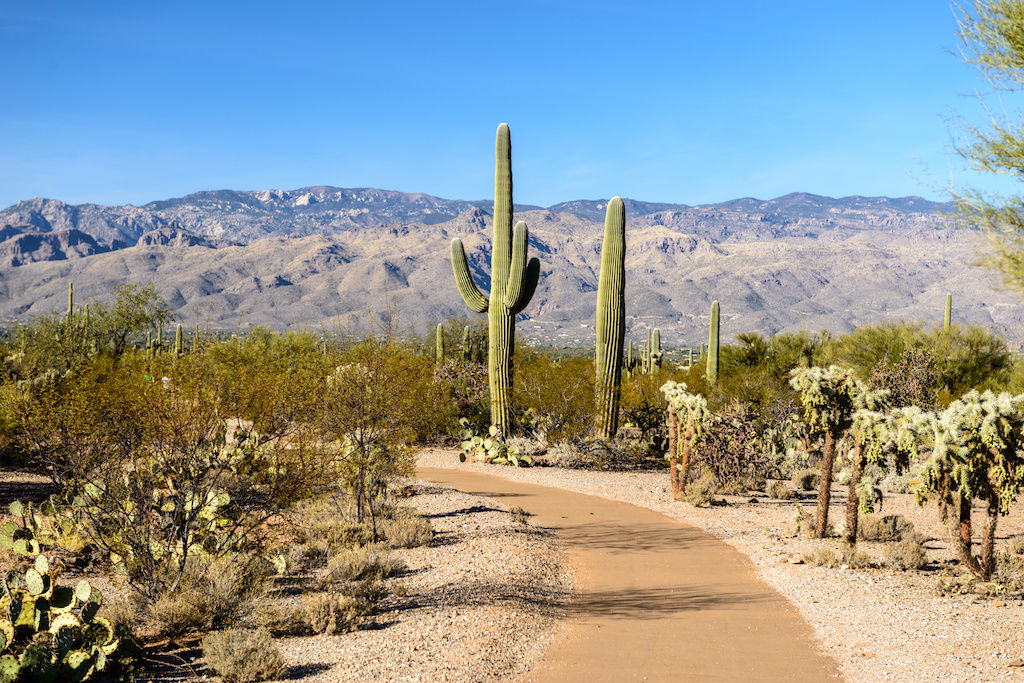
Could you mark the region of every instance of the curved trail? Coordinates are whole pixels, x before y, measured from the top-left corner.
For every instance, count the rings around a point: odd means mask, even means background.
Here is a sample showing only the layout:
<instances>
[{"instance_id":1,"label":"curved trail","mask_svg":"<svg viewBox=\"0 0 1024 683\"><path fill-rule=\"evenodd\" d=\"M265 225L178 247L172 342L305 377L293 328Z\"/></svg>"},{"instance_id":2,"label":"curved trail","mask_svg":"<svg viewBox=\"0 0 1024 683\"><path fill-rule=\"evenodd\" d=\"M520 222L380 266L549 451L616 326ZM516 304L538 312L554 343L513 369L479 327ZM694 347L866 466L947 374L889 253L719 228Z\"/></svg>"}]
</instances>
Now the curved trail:
<instances>
[{"instance_id":1,"label":"curved trail","mask_svg":"<svg viewBox=\"0 0 1024 683\"><path fill-rule=\"evenodd\" d=\"M472 494L497 499L512 507L520 506L534 515L532 523L553 529L565 547L576 574L577 594L569 606L568 626L524 680L531 681L796 681L825 681L841 677L835 662L816 651L812 631L795 607L757 578L752 565L744 555L704 531L640 507L558 489L515 482L496 476L461 470L418 468L418 477Z\"/></svg>"}]
</instances>

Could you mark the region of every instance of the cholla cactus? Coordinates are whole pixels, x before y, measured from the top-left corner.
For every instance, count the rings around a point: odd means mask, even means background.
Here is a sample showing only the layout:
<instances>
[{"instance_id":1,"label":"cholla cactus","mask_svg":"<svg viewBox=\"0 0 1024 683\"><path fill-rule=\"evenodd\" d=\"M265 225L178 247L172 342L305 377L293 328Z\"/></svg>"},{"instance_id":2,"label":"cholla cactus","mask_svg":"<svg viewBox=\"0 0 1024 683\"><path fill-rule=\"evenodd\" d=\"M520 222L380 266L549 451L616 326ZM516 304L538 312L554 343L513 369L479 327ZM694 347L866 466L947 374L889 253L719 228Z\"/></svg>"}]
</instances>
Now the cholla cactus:
<instances>
[{"instance_id":1,"label":"cholla cactus","mask_svg":"<svg viewBox=\"0 0 1024 683\"><path fill-rule=\"evenodd\" d=\"M832 472L836 451L836 445L851 426L854 412L860 409L877 410L883 406L888 391L871 391L866 385L856 378L852 369L831 366L827 368L816 367L798 368L791 371L790 385L799 393L804 410L804 420L810 433L824 436L823 458L821 468L814 536L818 538L824 537L828 526L828 510L831 492Z\"/></svg>"},{"instance_id":2,"label":"cholla cactus","mask_svg":"<svg viewBox=\"0 0 1024 683\"><path fill-rule=\"evenodd\" d=\"M981 579L988 580L994 567L994 543L998 515L1007 513L1024 485L1024 461L1020 450L1024 442L1024 396L972 390L948 406L933 423L933 447L930 458L925 461L917 499L922 502L931 494L937 495L942 503L959 503L959 534L954 534L954 542L961 561ZM970 507L972 498L979 498L987 503L987 521L983 536L980 562L971 553Z\"/></svg>"},{"instance_id":3,"label":"cholla cactus","mask_svg":"<svg viewBox=\"0 0 1024 683\"><path fill-rule=\"evenodd\" d=\"M909 465L911 459L919 455L921 427L930 425L927 415L917 407L900 409L888 413L862 408L853 413L849 432L855 445L847 453L850 464L846 513L845 542L851 546L856 544L859 514L874 512L874 498L880 495L870 481L862 479L866 465L874 465L883 473L892 467L898 472L904 471Z\"/></svg>"},{"instance_id":4,"label":"cholla cactus","mask_svg":"<svg viewBox=\"0 0 1024 683\"><path fill-rule=\"evenodd\" d=\"M700 395L687 392L687 384L670 380L659 387L669 404L669 446L670 474L674 497L678 497L686 483L688 476L693 445L706 428L710 415L706 399ZM681 472L678 466L678 451L681 441L682 455ZM681 440L679 433L681 423L686 425L685 435Z\"/></svg>"}]
</instances>

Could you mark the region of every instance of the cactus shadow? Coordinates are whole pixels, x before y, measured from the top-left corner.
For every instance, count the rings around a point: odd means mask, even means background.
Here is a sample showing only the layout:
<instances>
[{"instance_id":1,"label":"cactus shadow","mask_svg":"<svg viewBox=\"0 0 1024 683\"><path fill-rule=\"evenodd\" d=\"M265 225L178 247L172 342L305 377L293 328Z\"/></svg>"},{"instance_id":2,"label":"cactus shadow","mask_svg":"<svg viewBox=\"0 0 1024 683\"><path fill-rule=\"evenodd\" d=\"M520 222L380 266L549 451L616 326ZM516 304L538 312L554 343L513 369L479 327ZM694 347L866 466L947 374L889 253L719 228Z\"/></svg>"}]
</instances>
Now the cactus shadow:
<instances>
[{"instance_id":1,"label":"cactus shadow","mask_svg":"<svg viewBox=\"0 0 1024 683\"><path fill-rule=\"evenodd\" d=\"M504 512L498 508L486 505L475 505L470 507L439 513L424 514L423 517L429 519L434 519L450 517L454 517L459 515L480 513L485 512Z\"/></svg>"}]
</instances>

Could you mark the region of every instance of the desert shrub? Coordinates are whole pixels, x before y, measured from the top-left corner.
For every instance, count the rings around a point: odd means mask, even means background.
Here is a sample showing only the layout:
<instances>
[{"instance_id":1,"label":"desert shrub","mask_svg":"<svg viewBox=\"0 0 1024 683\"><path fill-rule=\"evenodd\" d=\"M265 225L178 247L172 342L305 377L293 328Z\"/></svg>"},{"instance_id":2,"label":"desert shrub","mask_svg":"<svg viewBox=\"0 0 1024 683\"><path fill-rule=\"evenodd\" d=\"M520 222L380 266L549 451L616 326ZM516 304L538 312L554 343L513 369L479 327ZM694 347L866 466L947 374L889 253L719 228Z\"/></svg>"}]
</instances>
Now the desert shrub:
<instances>
[{"instance_id":1,"label":"desert shrub","mask_svg":"<svg viewBox=\"0 0 1024 683\"><path fill-rule=\"evenodd\" d=\"M436 366L434 372L435 382L446 389L451 404L453 421L448 425L447 433L452 434L456 432L459 418L465 418L476 431L485 431L490 423L490 409L487 365L483 363L446 359L444 363Z\"/></svg>"},{"instance_id":2,"label":"desert shrub","mask_svg":"<svg viewBox=\"0 0 1024 683\"><path fill-rule=\"evenodd\" d=\"M932 351L923 347L909 347L895 359L886 354L871 371L867 384L874 389L884 389L889 391L887 399L891 407L897 408L916 406L927 410L935 407L939 385L935 358Z\"/></svg>"},{"instance_id":3,"label":"desert shrub","mask_svg":"<svg viewBox=\"0 0 1024 683\"><path fill-rule=\"evenodd\" d=\"M380 544L369 544L349 549L343 550L334 556L328 561L326 573L323 578L325 584L349 581L354 581L370 579L381 580L396 573L404 568L404 564L398 559L393 556Z\"/></svg>"},{"instance_id":4,"label":"desert shrub","mask_svg":"<svg viewBox=\"0 0 1024 683\"><path fill-rule=\"evenodd\" d=\"M300 612L302 621L311 632L317 634L335 634L347 632L356 629L373 611L373 603L365 596L336 593L313 593L304 595L300 599Z\"/></svg>"},{"instance_id":5,"label":"desert shrub","mask_svg":"<svg viewBox=\"0 0 1024 683\"><path fill-rule=\"evenodd\" d=\"M1024 591L1024 554L1012 550L997 554L992 579L1010 591Z\"/></svg>"},{"instance_id":6,"label":"desert shrub","mask_svg":"<svg viewBox=\"0 0 1024 683\"><path fill-rule=\"evenodd\" d=\"M555 443L589 435L594 429L594 374L593 359L588 356L557 356L551 353L530 348L518 349L515 355L514 417L520 429L535 436L544 443Z\"/></svg>"},{"instance_id":7,"label":"desert shrub","mask_svg":"<svg viewBox=\"0 0 1024 683\"><path fill-rule=\"evenodd\" d=\"M373 532L369 526L351 519L354 513L346 496L335 494L302 501L295 505L290 518L296 529L298 543L307 546L312 546L314 550L321 549L323 555L332 555L343 549L373 542ZM312 555L320 555L319 551Z\"/></svg>"},{"instance_id":8,"label":"desert shrub","mask_svg":"<svg viewBox=\"0 0 1024 683\"><path fill-rule=\"evenodd\" d=\"M117 362L102 358L78 372L26 394L22 418L36 458L47 463L52 475L65 487L65 497L76 498L83 521L82 535L124 569L130 586L150 600L176 589L192 554L229 555L260 550L269 528L265 522L335 476L317 447L284 420L269 418L259 421L272 431L259 432L234 426L223 414L218 378L200 356L149 360L127 357ZM272 394L279 377L261 378L260 389ZM152 379L167 376L166 384Z\"/></svg>"},{"instance_id":9,"label":"desert shrub","mask_svg":"<svg viewBox=\"0 0 1024 683\"><path fill-rule=\"evenodd\" d=\"M815 517L809 513L800 504L794 503L795 511L794 518L795 532L795 536L810 536L814 533Z\"/></svg>"},{"instance_id":10,"label":"desert shrub","mask_svg":"<svg viewBox=\"0 0 1024 683\"><path fill-rule=\"evenodd\" d=\"M926 550L921 540L914 535L895 542L888 543L885 549L884 562L887 567L896 570L903 571L924 568L928 563Z\"/></svg>"},{"instance_id":11,"label":"desert shrub","mask_svg":"<svg viewBox=\"0 0 1024 683\"><path fill-rule=\"evenodd\" d=\"M863 540L870 541L876 541L895 542L903 540L916 534L914 524L901 515L887 515L883 516L865 515L860 520L858 526L858 537Z\"/></svg>"},{"instance_id":12,"label":"desert shrub","mask_svg":"<svg viewBox=\"0 0 1024 683\"><path fill-rule=\"evenodd\" d=\"M724 502L715 495L720 492L721 486L716 476L711 471L704 471L698 478L689 482L684 488L681 496L682 500L697 507L701 507L720 504Z\"/></svg>"},{"instance_id":13,"label":"desert shrub","mask_svg":"<svg viewBox=\"0 0 1024 683\"><path fill-rule=\"evenodd\" d=\"M542 461L547 465L569 469L581 469L587 467L590 463L588 457L588 453L575 445L575 442L562 442L552 445L542 457Z\"/></svg>"},{"instance_id":14,"label":"desert shrub","mask_svg":"<svg viewBox=\"0 0 1024 683\"><path fill-rule=\"evenodd\" d=\"M259 601L266 597L268 568L261 561L233 556L219 558L189 557L187 569L176 588L158 595L147 611L147 621L160 636L175 637L188 633L226 628L238 624L252 613Z\"/></svg>"},{"instance_id":15,"label":"desert shrub","mask_svg":"<svg viewBox=\"0 0 1024 683\"><path fill-rule=\"evenodd\" d=\"M791 479L792 486L801 491L812 491L816 489L820 480L820 475L817 470L805 469L794 473Z\"/></svg>"},{"instance_id":16,"label":"desert shrub","mask_svg":"<svg viewBox=\"0 0 1024 683\"><path fill-rule=\"evenodd\" d=\"M710 415L709 421L698 438L693 450L693 462L696 467L710 471L722 482L734 482L750 476L763 480L767 474L769 463L765 453L762 426L751 405L733 402Z\"/></svg>"},{"instance_id":17,"label":"desert shrub","mask_svg":"<svg viewBox=\"0 0 1024 683\"><path fill-rule=\"evenodd\" d=\"M389 545L396 548L410 548L422 546L429 544L433 538L434 534L433 528L429 521L416 513L404 513L396 516L384 522L383 526L384 534Z\"/></svg>"},{"instance_id":18,"label":"desert shrub","mask_svg":"<svg viewBox=\"0 0 1024 683\"><path fill-rule=\"evenodd\" d=\"M793 498L794 493L790 486L781 481L774 481L769 484L765 490L766 494L772 498L782 500L787 500Z\"/></svg>"},{"instance_id":19,"label":"desert shrub","mask_svg":"<svg viewBox=\"0 0 1024 683\"><path fill-rule=\"evenodd\" d=\"M1020 555L1024 556L1024 535L1019 535L1009 538L1006 549L1006 553L1010 555Z\"/></svg>"},{"instance_id":20,"label":"desert shrub","mask_svg":"<svg viewBox=\"0 0 1024 683\"><path fill-rule=\"evenodd\" d=\"M202 641L203 656L207 666L227 681L236 681L240 683L268 680L278 678L285 668L285 661L276 642L266 629L249 630L243 629L230 629L209 634Z\"/></svg>"},{"instance_id":21,"label":"desert shrub","mask_svg":"<svg viewBox=\"0 0 1024 683\"><path fill-rule=\"evenodd\" d=\"M875 562L869 554L851 547L844 548L842 556L842 564L853 569L863 569L875 567Z\"/></svg>"},{"instance_id":22,"label":"desert shrub","mask_svg":"<svg viewBox=\"0 0 1024 683\"><path fill-rule=\"evenodd\" d=\"M819 546L814 549L804 554L803 559L806 564L817 567L838 568L842 563L841 558L829 547Z\"/></svg>"},{"instance_id":23,"label":"desert shrub","mask_svg":"<svg viewBox=\"0 0 1024 683\"><path fill-rule=\"evenodd\" d=\"M444 400L444 389L433 381L434 364L429 358L417 357L393 342L366 339L337 359L341 363L329 374L317 396L315 422L319 438L337 446L332 461L341 483L354 499L357 521L369 520L376 539L378 535L376 510L373 501L386 493L388 483L396 477L411 474L414 463L410 445L433 431L433 424Z\"/></svg>"},{"instance_id":24,"label":"desert shrub","mask_svg":"<svg viewBox=\"0 0 1024 683\"><path fill-rule=\"evenodd\" d=\"M527 525L529 522L529 517L533 515L523 508L518 506L509 510L510 517L513 522L523 525Z\"/></svg>"}]
</instances>

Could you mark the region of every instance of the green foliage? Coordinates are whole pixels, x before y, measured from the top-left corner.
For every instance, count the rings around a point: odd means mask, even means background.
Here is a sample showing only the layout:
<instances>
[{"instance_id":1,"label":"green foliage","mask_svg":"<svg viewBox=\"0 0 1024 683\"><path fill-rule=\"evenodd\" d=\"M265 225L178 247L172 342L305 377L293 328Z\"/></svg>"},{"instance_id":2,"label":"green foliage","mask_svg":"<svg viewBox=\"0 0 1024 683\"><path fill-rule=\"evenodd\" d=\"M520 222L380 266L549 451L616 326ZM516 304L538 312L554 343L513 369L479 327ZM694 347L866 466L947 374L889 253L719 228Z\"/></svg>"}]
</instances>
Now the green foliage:
<instances>
[{"instance_id":1,"label":"green foliage","mask_svg":"<svg viewBox=\"0 0 1024 683\"><path fill-rule=\"evenodd\" d=\"M10 571L3 580L3 595L0 599L0 681L24 680L75 681L87 680L96 672L106 669L110 660L118 651L119 641L110 622L97 615L102 603L102 594L83 579L73 588L57 584L46 557L38 554L30 568L22 575Z\"/></svg>"},{"instance_id":2,"label":"green foliage","mask_svg":"<svg viewBox=\"0 0 1024 683\"><path fill-rule=\"evenodd\" d=\"M486 436L477 435L470 426L468 421L464 418L459 421L463 428L460 434L463 453L459 454L461 462L479 462L511 465L517 467L529 466L533 465L533 459L528 455L521 453L516 445L509 444L502 438L496 426L491 425Z\"/></svg>"},{"instance_id":3,"label":"green foliage","mask_svg":"<svg viewBox=\"0 0 1024 683\"><path fill-rule=\"evenodd\" d=\"M1019 90L1024 82L1024 5L1021 0L976 0L966 7L956 6L960 53L966 62L973 64L995 93ZM957 217L964 224L986 230L989 250L980 263L998 271L1006 287L1024 292L1024 198L1018 193L1006 196L971 188L956 188L950 192L957 208ZM987 103L980 97L985 105L988 128L983 128L962 121L960 134L954 141L957 152L973 169L1020 178L1019 170L1024 162L1024 128L1018 115L1006 113L1015 109L1002 102Z\"/></svg>"},{"instance_id":4,"label":"green foliage","mask_svg":"<svg viewBox=\"0 0 1024 683\"><path fill-rule=\"evenodd\" d=\"M518 409L517 421L523 430L533 434L543 443L554 443L589 434L593 429L595 400L594 370L593 359L586 356L558 356L549 352L533 349L525 349L516 355L516 373L519 378L516 388L515 403ZM625 396L621 404L626 402Z\"/></svg>"}]
</instances>

